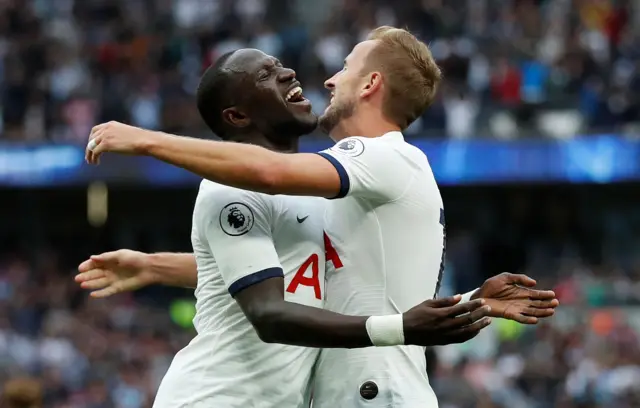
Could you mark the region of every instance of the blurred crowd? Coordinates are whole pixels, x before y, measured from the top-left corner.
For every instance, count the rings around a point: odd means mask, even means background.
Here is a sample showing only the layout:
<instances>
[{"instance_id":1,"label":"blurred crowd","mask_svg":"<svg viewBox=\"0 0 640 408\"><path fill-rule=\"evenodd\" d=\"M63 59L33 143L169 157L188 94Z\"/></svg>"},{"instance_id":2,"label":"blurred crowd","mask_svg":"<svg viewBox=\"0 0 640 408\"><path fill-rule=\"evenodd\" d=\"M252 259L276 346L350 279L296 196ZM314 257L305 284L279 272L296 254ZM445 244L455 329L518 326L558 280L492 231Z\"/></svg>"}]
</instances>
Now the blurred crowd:
<instances>
[{"instance_id":1,"label":"blurred crowd","mask_svg":"<svg viewBox=\"0 0 640 408\"><path fill-rule=\"evenodd\" d=\"M175 353L193 337L193 333L173 325L165 308L146 306L125 295L108 301L89 301L73 282L73 268L59 264L54 254L44 254L32 265L20 257L5 258L0 266L0 383L4 384L8 379L34 376L40 380L43 389L44 407L59 408L139 408L150 407L157 388Z\"/></svg>"},{"instance_id":2,"label":"blurred crowd","mask_svg":"<svg viewBox=\"0 0 640 408\"><path fill-rule=\"evenodd\" d=\"M91 126L99 121L118 120L145 127L195 135L208 135L194 107L193 96L201 72L222 53L241 47L256 47L281 58L288 65L296 69L317 112L322 112L328 99L321 83L341 68L343 59L356 42L363 39L369 30L380 25L407 26L430 45L446 76L437 102L408 132L461 138L488 135L505 138L536 135L566 137L581 132L633 131L639 119L640 10L629 0L422 0L395 2L384 0L328 0L321 2L293 0L1 0L0 5L0 87L2 91L0 130L1 139L15 141L45 140L83 142Z\"/></svg>"}]
</instances>

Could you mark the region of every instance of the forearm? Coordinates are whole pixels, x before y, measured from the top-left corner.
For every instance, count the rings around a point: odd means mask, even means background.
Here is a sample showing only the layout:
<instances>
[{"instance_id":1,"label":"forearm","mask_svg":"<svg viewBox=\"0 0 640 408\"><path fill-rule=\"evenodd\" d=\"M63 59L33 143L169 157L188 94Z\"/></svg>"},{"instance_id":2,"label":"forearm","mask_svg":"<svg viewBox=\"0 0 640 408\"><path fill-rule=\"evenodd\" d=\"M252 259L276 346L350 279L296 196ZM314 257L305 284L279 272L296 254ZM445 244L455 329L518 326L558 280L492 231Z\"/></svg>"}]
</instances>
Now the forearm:
<instances>
[{"instance_id":1,"label":"forearm","mask_svg":"<svg viewBox=\"0 0 640 408\"><path fill-rule=\"evenodd\" d=\"M366 327L367 317L347 316L321 309L284 301L259 311L259 316L253 323L261 339L266 342L287 344L307 347L328 348L358 348L372 346Z\"/></svg>"},{"instance_id":2,"label":"forearm","mask_svg":"<svg viewBox=\"0 0 640 408\"><path fill-rule=\"evenodd\" d=\"M171 135L154 131L154 137L150 138L148 144L144 149L146 154L163 161L182 168L215 182L243 189L267 193L279 193L273 190L274 181L269 179L269 169L281 164L279 159L282 155L257 146L245 144L212 141Z\"/></svg>"},{"instance_id":3,"label":"forearm","mask_svg":"<svg viewBox=\"0 0 640 408\"><path fill-rule=\"evenodd\" d=\"M168 286L191 288L197 287L197 266L194 254L182 253L156 253L154 254L149 254L149 263L151 272L155 278L155 283Z\"/></svg>"}]
</instances>

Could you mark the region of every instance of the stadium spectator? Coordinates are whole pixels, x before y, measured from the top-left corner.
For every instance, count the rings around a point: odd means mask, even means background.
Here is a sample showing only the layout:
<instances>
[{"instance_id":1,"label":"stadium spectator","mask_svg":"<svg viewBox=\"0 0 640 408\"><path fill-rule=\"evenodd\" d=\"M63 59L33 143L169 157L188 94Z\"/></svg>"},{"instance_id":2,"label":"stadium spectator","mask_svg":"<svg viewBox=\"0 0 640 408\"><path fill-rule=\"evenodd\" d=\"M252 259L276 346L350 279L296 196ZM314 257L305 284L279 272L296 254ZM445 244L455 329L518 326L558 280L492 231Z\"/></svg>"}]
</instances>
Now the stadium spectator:
<instances>
[{"instance_id":1,"label":"stadium spectator","mask_svg":"<svg viewBox=\"0 0 640 408\"><path fill-rule=\"evenodd\" d=\"M513 135L524 135L547 130L536 125L538 118L551 114L575 132L602 132L635 124L640 120L639 107L635 94L640 81L637 16L640 10L632 2L607 0L466 0L406 2L394 8L382 0L330 0L321 8L311 7L303 0L177 0L173 2L105 0L100 2L72 0L47 1L5 1L0 4L2 51L2 115L0 137L13 140L53 139L59 141L82 142L91 124L113 119L152 128L195 134L207 134L194 111L193 94L200 72L222 53L240 47L253 46L280 57L288 66L292 66L311 93L318 111L325 106L327 93L314 91L329 74L340 68L348 50L373 27L386 24L409 27L428 42L444 70L447 93L412 131L430 131L435 136L476 137L495 133L496 124L512 123ZM464 113L466 121L454 121L451 114Z\"/></svg>"}]
</instances>

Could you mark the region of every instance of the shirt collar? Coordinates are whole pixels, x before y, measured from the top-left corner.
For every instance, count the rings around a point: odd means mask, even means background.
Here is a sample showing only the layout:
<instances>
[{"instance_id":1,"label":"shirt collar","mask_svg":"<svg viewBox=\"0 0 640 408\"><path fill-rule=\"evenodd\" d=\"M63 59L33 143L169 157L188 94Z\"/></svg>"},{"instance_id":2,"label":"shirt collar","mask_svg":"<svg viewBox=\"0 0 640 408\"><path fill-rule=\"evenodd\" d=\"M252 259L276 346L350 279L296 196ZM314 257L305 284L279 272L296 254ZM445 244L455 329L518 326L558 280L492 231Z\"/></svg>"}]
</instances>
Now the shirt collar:
<instances>
[{"instance_id":1,"label":"shirt collar","mask_svg":"<svg viewBox=\"0 0 640 408\"><path fill-rule=\"evenodd\" d=\"M383 138L388 139L399 141L404 141L404 139L403 134L399 131L393 131L387 133L382 136Z\"/></svg>"}]
</instances>

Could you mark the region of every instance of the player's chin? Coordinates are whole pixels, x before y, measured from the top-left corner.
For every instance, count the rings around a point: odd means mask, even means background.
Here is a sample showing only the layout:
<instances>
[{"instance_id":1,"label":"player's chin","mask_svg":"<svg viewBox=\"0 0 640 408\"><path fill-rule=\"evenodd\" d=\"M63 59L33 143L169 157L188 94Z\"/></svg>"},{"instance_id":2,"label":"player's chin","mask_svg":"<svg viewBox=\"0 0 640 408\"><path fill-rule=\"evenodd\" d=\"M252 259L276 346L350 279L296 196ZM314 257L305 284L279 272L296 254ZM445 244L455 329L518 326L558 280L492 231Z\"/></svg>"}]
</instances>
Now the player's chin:
<instances>
[{"instance_id":1,"label":"player's chin","mask_svg":"<svg viewBox=\"0 0 640 408\"><path fill-rule=\"evenodd\" d=\"M323 133L330 134L333 129L337 126L338 121L335 115L332 115L332 111L326 110L318 119L318 129L322 131Z\"/></svg>"},{"instance_id":2,"label":"player's chin","mask_svg":"<svg viewBox=\"0 0 640 408\"><path fill-rule=\"evenodd\" d=\"M300 127L304 128L304 133L309 133L315 130L318 125L318 116L311 111L303 114L299 113L294 115L295 120L300 126Z\"/></svg>"}]
</instances>

